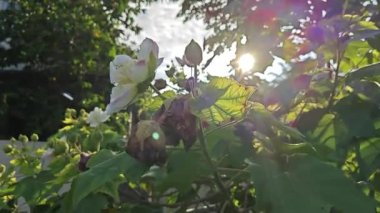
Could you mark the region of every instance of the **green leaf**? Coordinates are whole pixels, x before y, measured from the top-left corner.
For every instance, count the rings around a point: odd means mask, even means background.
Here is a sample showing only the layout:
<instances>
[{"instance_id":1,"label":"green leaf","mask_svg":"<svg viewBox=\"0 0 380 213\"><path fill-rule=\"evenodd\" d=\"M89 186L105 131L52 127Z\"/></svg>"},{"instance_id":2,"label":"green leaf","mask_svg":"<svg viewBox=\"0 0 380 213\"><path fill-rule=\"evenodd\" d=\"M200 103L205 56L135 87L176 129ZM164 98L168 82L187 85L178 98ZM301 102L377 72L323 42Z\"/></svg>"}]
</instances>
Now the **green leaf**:
<instances>
[{"instance_id":1,"label":"green leaf","mask_svg":"<svg viewBox=\"0 0 380 213\"><path fill-rule=\"evenodd\" d=\"M251 116L255 121L257 120L261 120L265 122L267 124L274 127L283 132L287 134L293 138L299 141L305 141L305 136L300 132L296 129L288 126L281 122L265 109L264 106L258 103L254 103L253 106L253 110L250 114L249 116Z\"/></svg>"},{"instance_id":2,"label":"green leaf","mask_svg":"<svg viewBox=\"0 0 380 213\"><path fill-rule=\"evenodd\" d=\"M356 40L358 41L353 41L349 43L345 49L344 55L340 64L340 71L344 72L346 73L364 66L371 64L380 60L380 54L377 50L373 50L373 49L366 41Z\"/></svg>"},{"instance_id":3,"label":"green leaf","mask_svg":"<svg viewBox=\"0 0 380 213\"><path fill-rule=\"evenodd\" d=\"M95 213L99 213L103 212L101 210L106 207L107 203L108 203L106 197L100 194L92 194L81 200L74 212L80 213L87 212Z\"/></svg>"},{"instance_id":4,"label":"green leaf","mask_svg":"<svg viewBox=\"0 0 380 213\"><path fill-rule=\"evenodd\" d=\"M200 85L200 95L198 96L191 102L192 108L198 116L199 115L202 119L209 120L216 124L226 121L238 119L243 116L246 110L246 104L249 98L254 91L253 87L244 86L235 81L231 79L220 77L212 77L209 83Z\"/></svg>"},{"instance_id":5,"label":"green leaf","mask_svg":"<svg viewBox=\"0 0 380 213\"><path fill-rule=\"evenodd\" d=\"M24 197L24 198L28 204L37 204L38 202L51 195L52 192L57 191L59 190L58 186L50 184L48 183L55 177L48 171L42 171L34 177L35 176L29 176L24 178L18 182L17 182L14 193L15 193L16 197Z\"/></svg>"},{"instance_id":6,"label":"green leaf","mask_svg":"<svg viewBox=\"0 0 380 213\"><path fill-rule=\"evenodd\" d=\"M108 182L97 190L96 191L96 192L100 192L108 195L112 197L115 201L115 202L119 202L120 201L119 192L119 188L120 184L124 183L125 182L125 178L121 177L123 176L121 174L120 176L109 182Z\"/></svg>"},{"instance_id":7,"label":"green leaf","mask_svg":"<svg viewBox=\"0 0 380 213\"><path fill-rule=\"evenodd\" d=\"M348 141L353 137L370 137L375 135L375 130L373 118L372 111L377 111L377 107L373 106L370 102L365 101L354 95L350 95L341 99L334 107L339 116L336 118L336 122L338 122L335 126L341 130L343 130L342 134L337 133L335 134L347 137Z\"/></svg>"},{"instance_id":8,"label":"green leaf","mask_svg":"<svg viewBox=\"0 0 380 213\"><path fill-rule=\"evenodd\" d=\"M308 139L309 139L315 143L319 143L324 144L333 149L335 148L335 138L334 123L335 115L331 114L325 114L318 123L316 127L313 132L308 135Z\"/></svg>"},{"instance_id":9,"label":"green leaf","mask_svg":"<svg viewBox=\"0 0 380 213\"><path fill-rule=\"evenodd\" d=\"M257 197L257 210L261 211L277 213L288 213L307 212L311 213L318 212L331 212L331 208L348 213L365 212L375 212L375 203L363 194L354 184L351 180L347 179L341 171L333 166L306 155L295 155L288 158L286 162L277 162L268 158L258 158L250 163L249 169L255 186Z\"/></svg>"},{"instance_id":10,"label":"green leaf","mask_svg":"<svg viewBox=\"0 0 380 213\"><path fill-rule=\"evenodd\" d=\"M349 83L349 85L354 89L354 93L356 94L363 99L366 99L376 104L380 105L380 84L377 82L365 80L355 80Z\"/></svg>"},{"instance_id":11,"label":"green leaf","mask_svg":"<svg viewBox=\"0 0 380 213\"><path fill-rule=\"evenodd\" d=\"M73 181L72 190L70 191L72 198L72 206L75 207L79 204L80 201L92 192L98 189L116 178L121 174L125 172L133 176L134 170L141 171L137 168L143 166L133 158L126 153L122 152L103 162L95 165L88 170L82 173Z\"/></svg>"},{"instance_id":12,"label":"green leaf","mask_svg":"<svg viewBox=\"0 0 380 213\"><path fill-rule=\"evenodd\" d=\"M239 167L243 164L245 159L251 156L253 152L253 148L251 143L246 143L240 140L234 133L234 127L225 127L227 128L218 129L214 131L207 135L207 142L208 150L210 150L210 154L211 158L217 162L219 166L230 167Z\"/></svg>"},{"instance_id":13,"label":"green leaf","mask_svg":"<svg viewBox=\"0 0 380 213\"><path fill-rule=\"evenodd\" d=\"M297 128L304 134L315 129L318 124L318 123L326 113L326 109L320 108L316 108L301 114L298 119L297 122Z\"/></svg>"},{"instance_id":14,"label":"green leaf","mask_svg":"<svg viewBox=\"0 0 380 213\"><path fill-rule=\"evenodd\" d=\"M366 168L359 167L365 175L368 176L375 170L377 169L380 164L380 138L373 138L363 141L360 142L360 156L362 161L365 166L366 164Z\"/></svg>"},{"instance_id":15,"label":"green leaf","mask_svg":"<svg viewBox=\"0 0 380 213\"><path fill-rule=\"evenodd\" d=\"M91 156L87 163L86 162L87 167L91 168L105 161L114 157L116 155L111 151L106 149L102 149L94 155Z\"/></svg>"},{"instance_id":16,"label":"green leaf","mask_svg":"<svg viewBox=\"0 0 380 213\"><path fill-rule=\"evenodd\" d=\"M141 108L141 110L154 113L155 112L160 109L161 105L164 104L164 102L162 99L161 97L157 96L152 97L151 95L147 95L143 97L145 98L140 99L139 105ZM169 102L168 101L176 96L176 94L174 91L170 90L162 93L162 97L163 95L167 100L165 103Z\"/></svg>"},{"instance_id":17,"label":"green leaf","mask_svg":"<svg viewBox=\"0 0 380 213\"><path fill-rule=\"evenodd\" d=\"M53 185L54 184L61 185L67 182L72 178L78 174L79 174L78 165L79 160L80 156L78 155L77 155L70 159L70 163L67 164L59 173L55 174L55 179L52 180Z\"/></svg>"},{"instance_id":18,"label":"green leaf","mask_svg":"<svg viewBox=\"0 0 380 213\"><path fill-rule=\"evenodd\" d=\"M370 79L376 77L380 77L380 63L377 63L362 67L354 71L349 73L346 80L349 82L355 80L366 79Z\"/></svg>"},{"instance_id":19,"label":"green leaf","mask_svg":"<svg viewBox=\"0 0 380 213\"><path fill-rule=\"evenodd\" d=\"M159 190L163 192L169 188L175 187L180 193L185 192L191 189L191 184L200 177L209 175L212 171L207 165L204 159L201 154L197 152L176 151L171 153L168 160L167 167L167 177L161 182L157 184Z\"/></svg>"},{"instance_id":20,"label":"green leaf","mask_svg":"<svg viewBox=\"0 0 380 213\"><path fill-rule=\"evenodd\" d=\"M368 29L366 30L361 30L354 32L354 34L350 40L360 40L369 38L374 37L380 35L380 30L376 29Z\"/></svg>"}]
</instances>

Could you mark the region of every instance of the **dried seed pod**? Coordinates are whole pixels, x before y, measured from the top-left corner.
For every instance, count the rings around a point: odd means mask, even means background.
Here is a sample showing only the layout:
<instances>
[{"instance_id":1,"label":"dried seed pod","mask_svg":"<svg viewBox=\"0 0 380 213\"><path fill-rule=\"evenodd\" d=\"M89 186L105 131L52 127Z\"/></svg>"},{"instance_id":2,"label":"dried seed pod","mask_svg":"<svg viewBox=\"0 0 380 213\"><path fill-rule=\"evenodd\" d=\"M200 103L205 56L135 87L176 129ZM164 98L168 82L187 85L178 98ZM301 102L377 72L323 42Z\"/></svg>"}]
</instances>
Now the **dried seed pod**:
<instances>
[{"instance_id":1,"label":"dried seed pod","mask_svg":"<svg viewBox=\"0 0 380 213\"><path fill-rule=\"evenodd\" d=\"M78 165L79 172L80 171L85 171L89 169L86 164L87 164L88 160L90 159L91 155L87 153L81 153L80 155L80 159Z\"/></svg>"},{"instance_id":2,"label":"dried seed pod","mask_svg":"<svg viewBox=\"0 0 380 213\"><path fill-rule=\"evenodd\" d=\"M154 87L158 89L158 90L162 90L162 89L166 88L167 84L167 82L163 79L157 79L156 81L155 79Z\"/></svg>"},{"instance_id":3,"label":"dried seed pod","mask_svg":"<svg viewBox=\"0 0 380 213\"><path fill-rule=\"evenodd\" d=\"M132 131L132 133L127 144L126 150L130 155L134 157L140 161L149 165L157 164L160 165L165 163L166 159L165 138L166 138L164 133L161 129L159 124L155 121L151 120L143 120L138 123Z\"/></svg>"},{"instance_id":4,"label":"dried seed pod","mask_svg":"<svg viewBox=\"0 0 380 213\"><path fill-rule=\"evenodd\" d=\"M197 136L196 117L191 113L189 104L187 99L187 95L179 98L174 99L167 108L163 104L159 111L155 114L155 120L160 123L163 130L167 138L166 140L166 144L175 146L179 144L180 140L182 140L184 144L186 151L193 145L196 140Z\"/></svg>"}]
</instances>

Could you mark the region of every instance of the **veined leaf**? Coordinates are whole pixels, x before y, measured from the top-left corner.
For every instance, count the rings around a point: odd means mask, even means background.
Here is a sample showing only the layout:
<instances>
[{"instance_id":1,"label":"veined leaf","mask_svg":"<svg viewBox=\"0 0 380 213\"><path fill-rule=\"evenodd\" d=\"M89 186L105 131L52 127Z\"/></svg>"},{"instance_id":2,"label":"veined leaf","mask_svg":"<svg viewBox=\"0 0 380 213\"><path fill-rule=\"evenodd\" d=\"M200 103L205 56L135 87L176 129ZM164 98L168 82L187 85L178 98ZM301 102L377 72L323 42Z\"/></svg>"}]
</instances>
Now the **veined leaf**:
<instances>
[{"instance_id":1,"label":"veined leaf","mask_svg":"<svg viewBox=\"0 0 380 213\"><path fill-rule=\"evenodd\" d=\"M206 119L218 124L226 121L236 119L242 117L246 109L246 103L253 92L254 91L253 87L244 86L235 81L231 79L220 77L213 77L209 83L200 86L200 95L194 99L191 103L193 111L203 119Z\"/></svg>"},{"instance_id":2,"label":"veined leaf","mask_svg":"<svg viewBox=\"0 0 380 213\"><path fill-rule=\"evenodd\" d=\"M103 162L95 165L85 172L81 173L74 181L72 187L71 193L71 197L72 207L76 207L80 201L92 192L98 189L103 186L107 183L111 181L116 179L121 174L125 172L132 176L135 174L130 174L128 173L141 172L137 167L142 167L142 165L133 158L124 152L114 156Z\"/></svg>"}]
</instances>

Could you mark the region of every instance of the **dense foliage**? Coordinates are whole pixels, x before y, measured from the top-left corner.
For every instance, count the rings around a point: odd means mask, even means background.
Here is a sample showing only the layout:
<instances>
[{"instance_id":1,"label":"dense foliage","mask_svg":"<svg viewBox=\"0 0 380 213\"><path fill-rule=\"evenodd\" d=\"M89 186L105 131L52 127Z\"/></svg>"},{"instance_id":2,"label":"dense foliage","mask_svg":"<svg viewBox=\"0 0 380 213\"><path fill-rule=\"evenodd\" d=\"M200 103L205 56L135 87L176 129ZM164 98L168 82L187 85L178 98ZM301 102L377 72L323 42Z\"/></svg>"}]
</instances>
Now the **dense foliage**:
<instances>
[{"instance_id":1,"label":"dense foliage","mask_svg":"<svg viewBox=\"0 0 380 213\"><path fill-rule=\"evenodd\" d=\"M207 76L200 67L208 62L202 56L202 48L192 40L178 60L182 66L191 67L191 76L185 76L181 67L166 71L172 89L164 90L166 84L161 80L152 84L156 68L160 61L158 47L151 39L145 39L136 58L118 54L110 65L110 80L113 85L110 101L104 113L99 107L89 113L68 109L64 121L65 127L52 137L45 148L34 150L29 147L33 145L23 134L3 149L12 159L10 166L1 168L0 187L1 206L6 212L19 208L17 198L22 197L34 212L203 212L377 212L380 208L380 75L379 30L375 23L377 13L367 8L377 4L366 4L367 9L355 10L354 1L329 6L333 1L231 1L219 11L229 15L232 21L234 13L246 8L248 13L239 13L239 20L245 24L241 36L246 36L246 42L240 43L240 39L231 41L239 42L238 52L252 52L258 62L253 71L262 71L266 63L255 51L265 55L271 54L284 59L288 70L277 81L267 82L253 73L241 73L238 67L231 78ZM288 11L279 14L277 10L289 8L298 12L293 14ZM314 12L319 4L323 8L321 13ZM206 75L206 81L200 81L199 75ZM36 135L32 135L30 141L36 141ZM190 8L203 4L189 4ZM249 12L262 14L249 16ZM69 189L61 188L68 183ZM275 44L274 34L279 42Z\"/></svg>"},{"instance_id":2,"label":"dense foliage","mask_svg":"<svg viewBox=\"0 0 380 213\"><path fill-rule=\"evenodd\" d=\"M126 37L140 30L134 23L134 18L141 10L141 3L150 1L67 1L6 0L1 2L4 7L0 12L0 106L0 138L14 136L20 133L28 133L37 132L45 138L53 133L60 125L60 118L64 113L65 108L70 107L77 108L84 107L89 108L102 102L109 85L106 79L109 61L115 56L116 52L129 51L118 39L122 36ZM75 101L63 97L63 93L69 94ZM123 27L130 31L125 31Z\"/></svg>"}]
</instances>

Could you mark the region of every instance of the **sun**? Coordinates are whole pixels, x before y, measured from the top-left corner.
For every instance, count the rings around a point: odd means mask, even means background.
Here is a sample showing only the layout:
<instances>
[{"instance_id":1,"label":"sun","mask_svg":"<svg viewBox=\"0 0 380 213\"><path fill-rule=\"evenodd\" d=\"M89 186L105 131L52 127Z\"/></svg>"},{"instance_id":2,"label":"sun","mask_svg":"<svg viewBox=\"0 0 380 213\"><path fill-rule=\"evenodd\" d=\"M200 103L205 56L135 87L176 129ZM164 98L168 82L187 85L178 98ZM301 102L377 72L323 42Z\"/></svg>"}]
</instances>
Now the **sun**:
<instances>
[{"instance_id":1,"label":"sun","mask_svg":"<svg viewBox=\"0 0 380 213\"><path fill-rule=\"evenodd\" d=\"M255 59L254 58L251 54L247 53L241 55L238 61L239 68L240 68L242 72L246 72L250 71L253 67L255 63Z\"/></svg>"}]
</instances>

